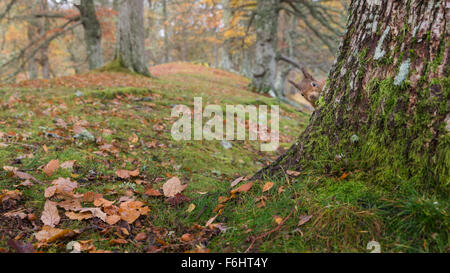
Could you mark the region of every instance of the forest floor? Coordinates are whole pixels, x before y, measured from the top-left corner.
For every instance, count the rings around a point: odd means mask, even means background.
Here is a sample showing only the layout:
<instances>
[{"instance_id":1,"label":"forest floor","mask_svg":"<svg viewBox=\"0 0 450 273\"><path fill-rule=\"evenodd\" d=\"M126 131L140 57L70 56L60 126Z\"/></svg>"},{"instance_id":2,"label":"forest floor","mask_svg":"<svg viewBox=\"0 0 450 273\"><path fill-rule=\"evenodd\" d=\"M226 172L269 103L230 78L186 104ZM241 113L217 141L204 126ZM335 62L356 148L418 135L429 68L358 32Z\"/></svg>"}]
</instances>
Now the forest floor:
<instances>
[{"instance_id":1,"label":"forest floor","mask_svg":"<svg viewBox=\"0 0 450 273\"><path fill-rule=\"evenodd\" d=\"M248 91L249 81L243 77L219 70L192 64L168 64L151 68L151 73L158 78L149 78L122 73L100 72L47 80L24 81L18 84L0 87L0 217L0 252L16 251L21 252L149 252L368 252L367 243L377 240L383 251L448 251L448 228L447 205L439 209L431 199L398 199L373 185L367 185L354 173L319 175L314 172L297 173L287 170L285 176L273 180L248 182L246 178L274 160L289 147L307 126L309 115L282 104L280 116L280 149L276 152L261 152L259 141L173 141L170 128L177 118L171 118L171 109L178 104L185 104L193 109L194 97L203 96L203 104L232 105L274 105L278 101ZM445 227L419 224L423 220L442 221ZM424 229L417 237L415 228Z\"/></svg>"}]
</instances>

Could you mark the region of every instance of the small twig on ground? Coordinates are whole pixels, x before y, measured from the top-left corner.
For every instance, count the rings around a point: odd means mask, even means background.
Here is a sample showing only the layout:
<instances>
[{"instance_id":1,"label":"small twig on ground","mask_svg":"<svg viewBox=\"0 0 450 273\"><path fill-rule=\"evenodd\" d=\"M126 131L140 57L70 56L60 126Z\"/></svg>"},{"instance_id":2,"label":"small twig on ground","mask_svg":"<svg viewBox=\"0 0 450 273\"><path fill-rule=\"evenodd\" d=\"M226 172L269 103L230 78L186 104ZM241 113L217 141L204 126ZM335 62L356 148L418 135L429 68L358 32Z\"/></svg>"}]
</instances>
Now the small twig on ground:
<instances>
[{"instance_id":1,"label":"small twig on ground","mask_svg":"<svg viewBox=\"0 0 450 273\"><path fill-rule=\"evenodd\" d=\"M292 215L294 212L296 208L301 201L299 200L296 204L292 209L288 216L284 219L283 220L278 226L273 229L258 236L253 239L250 245L244 253L248 253L253 247L256 241L260 240L279 230Z\"/></svg>"}]
</instances>

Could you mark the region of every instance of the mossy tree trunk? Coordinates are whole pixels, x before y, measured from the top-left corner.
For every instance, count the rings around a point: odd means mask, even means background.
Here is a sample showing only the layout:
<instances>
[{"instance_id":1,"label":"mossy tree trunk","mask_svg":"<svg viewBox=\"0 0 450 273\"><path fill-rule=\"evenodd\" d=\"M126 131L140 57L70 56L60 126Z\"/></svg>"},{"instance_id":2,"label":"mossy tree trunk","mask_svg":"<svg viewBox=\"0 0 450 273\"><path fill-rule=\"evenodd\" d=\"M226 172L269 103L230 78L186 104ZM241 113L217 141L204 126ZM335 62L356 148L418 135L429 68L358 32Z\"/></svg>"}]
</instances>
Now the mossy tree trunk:
<instances>
[{"instance_id":1,"label":"mossy tree trunk","mask_svg":"<svg viewBox=\"0 0 450 273\"><path fill-rule=\"evenodd\" d=\"M253 71L253 80L252 78L253 85L258 92L267 93L271 91L276 92L274 87L276 68L277 41L278 23L278 16L280 5L280 0L266 0L262 1L258 1L256 13L254 21L257 39L256 41L255 60Z\"/></svg>"},{"instance_id":2,"label":"mossy tree trunk","mask_svg":"<svg viewBox=\"0 0 450 273\"><path fill-rule=\"evenodd\" d=\"M92 70L99 68L103 66L102 43L102 32L100 24L96 15L96 11L95 6L93 0L81 0L80 5L76 5L80 12L82 24L84 29L86 46L88 58L89 69Z\"/></svg>"},{"instance_id":3,"label":"mossy tree trunk","mask_svg":"<svg viewBox=\"0 0 450 273\"><path fill-rule=\"evenodd\" d=\"M265 175L275 175L287 170L316 170L323 173L339 175L345 172L353 172L363 176L366 181L383 185L394 190L406 183L418 189L433 192L448 192L450 161L449 67L448 12L445 1L432 0L428 1L412 0L405 1L379 0L366 1L352 0L347 28L336 62L331 71L318 108L311 118L309 126L288 152L271 165L259 172L254 178L261 178Z\"/></svg>"},{"instance_id":4,"label":"mossy tree trunk","mask_svg":"<svg viewBox=\"0 0 450 273\"><path fill-rule=\"evenodd\" d=\"M119 2L119 13L117 50L116 55L116 59L120 61L122 65L131 71L148 76L150 76L145 59L145 39L144 16L144 0L139 0L127 1L123 0Z\"/></svg>"}]
</instances>

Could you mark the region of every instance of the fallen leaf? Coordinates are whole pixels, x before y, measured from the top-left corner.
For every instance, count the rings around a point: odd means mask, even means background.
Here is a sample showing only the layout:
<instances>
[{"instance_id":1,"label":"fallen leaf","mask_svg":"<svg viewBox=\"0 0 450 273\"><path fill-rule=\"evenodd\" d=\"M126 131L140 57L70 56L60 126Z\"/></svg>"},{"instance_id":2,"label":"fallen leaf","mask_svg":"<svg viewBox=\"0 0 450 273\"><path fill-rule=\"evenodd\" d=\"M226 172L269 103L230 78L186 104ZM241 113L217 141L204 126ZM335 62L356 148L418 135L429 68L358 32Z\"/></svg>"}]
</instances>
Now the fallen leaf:
<instances>
[{"instance_id":1,"label":"fallen leaf","mask_svg":"<svg viewBox=\"0 0 450 273\"><path fill-rule=\"evenodd\" d=\"M274 184L273 182L268 182L264 185L263 189L263 193L268 191L273 188Z\"/></svg>"},{"instance_id":2,"label":"fallen leaf","mask_svg":"<svg viewBox=\"0 0 450 273\"><path fill-rule=\"evenodd\" d=\"M300 176L301 173L297 171L292 171L288 170L286 173L290 176L296 177Z\"/></svg>"},{"instance_id":3,"label":"fallen leaf","mask_svg":"<svg viewBox=\"0 0 450 273\"><path fill-rule=\"evenodd\" d=\"M116 174L119 178L126 179L130 178L130 176L129 171L125 170L118 170L117 169Z\"/></svg>"},{"instance_id":4,"label":"fallen leaf","mask_svg":"<svg viewBox=\"0 0 450 273\"><path fill-rule=\"evenodd\" d=\"M242 181L244 181L245 177L240 177L238 178L231 183L231 187L233 188L234 187Z\"/></svg>"},{"instance_id":5,"label":"fallen leaf","mask_svg":"<svg viewBox=\"0 0 450 273\"><path fill-rule=\"evenodd\" d=\"M76 220L80 221L89 219L93 218L93 216L92 212L88 211L88 212L81 213L71 212L66 212L65 215L71 220Z\"/></svg>"},{"instance_id":6,"label":"fallen leaf","mask_svg":"<svg viewBox=\"0 0 450 273\"><path fill-rule=\"evenodd\" d=\"M124 239L112 239L110 242L110 244L114 245L127 244L128 244L128 241Z\"/></svg>"},{"instance_id":7,"label":"fallen leaf","mask_svg":"<svg viewBox=\"0 0 450 273\"><path fill-rule=\"evenodd\" d=\"M298 225L299 226L301 226L305 224L311 220L312 216L307 216L305 215L300 217L300 221Z\"/></svg>"},{"instance_id":8,"label":"fallen leaf","mask_svg":"<svg viewBox=\"0 0 450 273\"><path fill-rule=\"evenodd\" d=\"M64 240L70 238L72 238L80 233L77 232L72 230L62 230L64 229L53 228L48 226L44 226L41 231L35 233L35 238L39 241L44 241L49 243L54 242L58 240Z\"/></svg>"},{"instance_id":9,"label":"fallen leaf","mask_svg":"<svg viewBox=\"0 0 450 273\"><path fill-rule=\"evenodd\" d=\"M91 212L93 216L98 218L105 222L106 222L107 215L99 208L84 208L79 210L80 213Z\"/></svg>"},{"instance_id":10,"label":"fallen leaf","mask_svg":"<svg viewBox=\"0 0 450 273\"><path fill-rule=\"evenodd\" d=\"M47 226L54 228L60 221L60 217L57 208L56 203L49 200L47 200L44 206L44 210L41 217L41 221Z\"/></svg>"},{"instance_id":11,"label":"fallen leaf","mask_svg":"<svg viewBox=\"0 0 450 273\"><path fill-rule=\"evenodd\" d=\"M47 176L51 176L59 167L59 160L52 160L44 167L43 171Z\"/></svg>"},{"instance_id":12,"label":"fallen leaf","mask_svg":"<svg viewBox=\"0 0 450 273\"><path fill-rule=\"evenodd\" d=\"M182 240L180 241L186 242L190 242L194 239L192 235L188 233L183 235L182 235L180 239Z\"/></svg>"},{"instance_id":13,"label":"fallen leaf","mask_svg":"<svg viewBox=\"0 0 450 273\"><path fill-rule=\"evenodd\" d=\"M191 203L186 211L188 213L190 213L194 211L196 207L196 205L192 203L192 205Z\"/></svg>"},{"instance_id":14,"label":"fallen leaf","mask_svg":"<svg viewBox=\"0 0 450 273\"><path fill-rule=\"evenodd\" d=\"M279 216L273 216L274 221L279 225L283 220L283 218Z\"/></svg>"},{"instance_id":15,"label":"fallen leaf","mask_svg":"<svg viewBox=\"0 0 450 273\"><path fill-rule=\"evenodd\" d=\"M154 197L160 196L164 195L159 192L159 191L152 188L150 188L146 190L144 194L148 196L152 196Z\"/></svg>"},{"instance_id":16,"label":"fallen leaf","mask_svg":"<svg viewBox=\"0 0 450 273\"><path fill-rule=\"evenodd\" d=\"M174 177L169 180L163 185L163 191L165 196L168 197L174 197L178 194L185 190L187 188L187 184L185 185L181 185L181 182L179 178L178 177Z\"/></svg>"},{"instance_id":17,"label":"fallen leaf","mask_svg":"<svg viewBox=\"0 0 450 273\"><path fill-rule=\"evenodd\" d=\"M117 215L110 215L112 216L107 216L106 221L109 225L114 225L120 221L121 220L121 216Z\"/></svg>"},{"instance_id":18,"label":"fallen leaf","mask_svg":"<svg viewBox=\"0 0 450 273\"><path fill-rule=\"evenodd\" d=\"M243 185L239 187L236 191L238 192L245 193L249 191L252 187L253 186L253 182L249 182L249 183Z\"/></svg>"},{"instance_id":19,"label":"fallen leaf","mask_svg":"<svg viewBox=\"0 0 450 273\"><path fill-rule=\"evenodd\" d=\"M62 163L60 167L64 169L73 169L74 163L75 165L76 160L70 160L72 161L67 161L63 163Z\"/></svg>"},{"instance_id":20,"label":"fallen leaf","mask_svg":"<svg viewBox=\"0 0 450 273\"><path fill-rule=\"evenodd\" d=\"M351 173L345 173L338 179L341 181L347 178L350 174Z\"/></svg>"},{"instance_id":21,"label":"fallen leaf","mask_svg":"<svg viewBox=\"0 0 450 273\"><path fill-rule=\"evenodd\" d=\"M147 236L144 232L140 232L142 233L137 234L134 239L137 241L142 241L146 239L147 237Z\"/></svg>"}]
</instances>

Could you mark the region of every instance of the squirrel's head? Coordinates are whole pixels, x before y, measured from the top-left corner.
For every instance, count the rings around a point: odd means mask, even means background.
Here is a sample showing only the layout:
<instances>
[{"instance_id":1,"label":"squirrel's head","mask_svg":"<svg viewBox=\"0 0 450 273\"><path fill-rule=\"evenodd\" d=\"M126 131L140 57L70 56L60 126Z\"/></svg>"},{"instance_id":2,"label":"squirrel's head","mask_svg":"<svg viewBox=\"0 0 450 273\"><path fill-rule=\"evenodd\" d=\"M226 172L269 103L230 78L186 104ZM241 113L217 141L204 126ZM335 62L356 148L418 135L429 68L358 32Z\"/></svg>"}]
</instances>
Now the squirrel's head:
<instances>
[{"instance_id":1,"label":"squirrel's head","mask_svg":"<svg viewBox=\"0 0 450 273\"><path fill-rule=\"evenodd\" d=\"M315 103L319 98L322 91L324 85L324 81L318 81L309 73L303 67L302 71L304 78L301 82L297 83L294 82L290 80L289 81L300 93L301 95L315 107Z\"/></svg>"}]
</instances>

